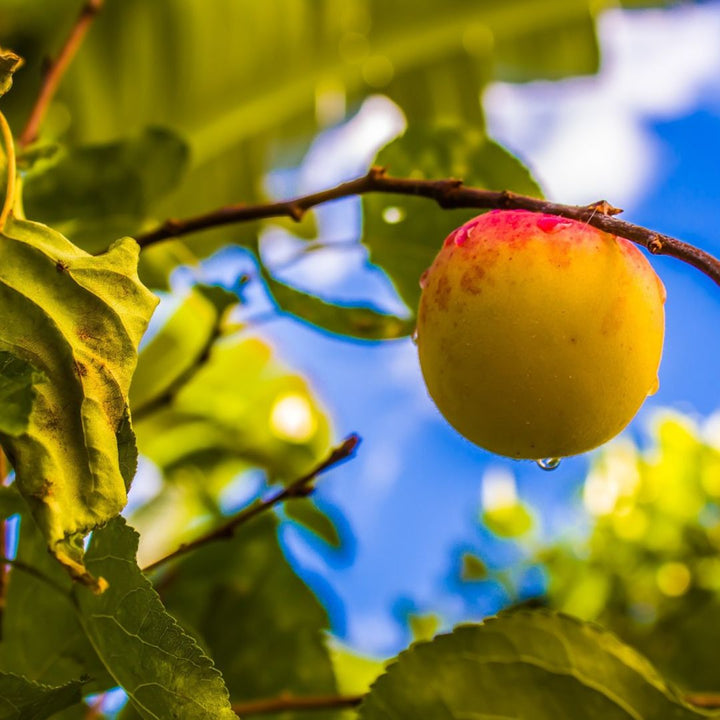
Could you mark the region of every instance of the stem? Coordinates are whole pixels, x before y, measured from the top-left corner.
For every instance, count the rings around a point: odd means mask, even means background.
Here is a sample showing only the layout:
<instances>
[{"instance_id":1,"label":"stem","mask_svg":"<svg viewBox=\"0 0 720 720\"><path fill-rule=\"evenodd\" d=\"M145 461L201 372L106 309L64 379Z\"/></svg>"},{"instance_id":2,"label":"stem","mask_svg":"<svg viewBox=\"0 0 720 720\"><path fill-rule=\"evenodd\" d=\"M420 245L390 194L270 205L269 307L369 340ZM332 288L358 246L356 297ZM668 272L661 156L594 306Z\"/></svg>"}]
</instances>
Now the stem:
<instances>
[{"instance_id":1,"label":"stem","mask_svg":"<svg viewBox=\"0 0 720 720\"><path fill-rule=\"evenodd\" d=\"M35 568L21 561L14 559L10 559L6 557L0 557L0 564L12 566L13 568L31 575L44 583L55 591L61 594L63 597L67 598L68 594L67 590L50 578Z\"/></svg>"},{"instance_id":2,"label":"stem","mask_svg":"<svg viewBox=\"0 0 720 720\"><path fill-rule=\"evenodd\" d=\"M16 181L16 162L14 141L10 127L3 113L0 111L0 132L6 154L7 166L7 183L4 201L0 215L0 232L3 231L5 224L13 209Z\"/></svg>"},{"instance_id":3,"label":"stem","mask_svg":"<svg viewBox=\"0 0 720 720\"><path fill-rule=\"evenodd\" d=\"M492 191L464 186L462 181L454 179L420 180L387 176L384 168L373 167L366 175L327 190L285 201L253 205L240 204L223 207L205 214L179 220L171 218L154 230L138 235L136 239L142 248L170 239L218 226L273 217L288 217L299 221L307 210L315 206L345 197L376 192L429 198L436 201L441 208L520 209L560 216L586 223L606 232L629 240L646 248L651 254L672 256L695 267L720 285L720 260L700 249L680 240L616 218L621 211L602 201L586 206L565 205L504 191Z\"/></svg>"},{"instance_id":4,"label":"stem","mask_svg":"<svg viewBox=\"0 0 720 720\"><path fill-rule=\"evenodd\" d=\"M684 699L694 706L706 709L720 709L720 693L693 693L685 695Z\"/></svg>"},{"instance_id":5,"label":"stem","mask_svg":"<svg viewBox=\"0 0 720 720\"><path fill-rule=\"evenodd\" d=\"M156 569L169 561L186 554L200 547L212 542L232 538L236 529L258 515L278 504L290 499L309 495L312 491L311 483L316 477L330 468L351 457L354 453L360 441L359 435L351 434L337 447L330 452L329 456L314 468L271 497L261 501L257 501L235 515L226 522L218 527L188 543L181 545L176 550L143 568L143 572L147 573Z\"/></svg>"},{"instance_id":6,"label":"stem","mask_svg":"<svg viewBox=\"0 0 720 720\"><path fill-rule=\"evenodd\" d=\"M362 702L363 695L336 696L317 696L295 697L288 695L280 695L279 697L234 703L231 707L235 713L242 718L252 715L259 715L293 711L303 711L324 710L355 707Z\"/></svg>"},{"instance_id":7,"label":"stem","mask_svg":"<svg viewBox=\"0 0 720 720\"><path fill-rule=\"evenodd\" d=\"M42 123L52 100L66 71L81 45L86 34L95 17L102 8L104 0L86 0L64 44L56 58L46 69L38 96L19 138L19 146L24 147L35 141Z\"/></svg>"}]
</instances>

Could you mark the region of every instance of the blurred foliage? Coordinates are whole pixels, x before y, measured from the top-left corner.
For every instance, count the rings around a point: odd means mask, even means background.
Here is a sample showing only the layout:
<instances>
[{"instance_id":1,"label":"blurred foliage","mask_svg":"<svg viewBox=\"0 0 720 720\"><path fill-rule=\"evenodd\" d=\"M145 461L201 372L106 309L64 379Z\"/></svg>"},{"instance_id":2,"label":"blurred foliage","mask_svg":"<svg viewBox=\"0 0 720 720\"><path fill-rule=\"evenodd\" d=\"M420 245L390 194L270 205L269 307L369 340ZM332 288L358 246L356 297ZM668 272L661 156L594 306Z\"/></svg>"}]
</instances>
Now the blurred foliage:
<instances>
[{"instance_id":1,"label":"blurred foliage","mask_svg":"<svg viewBox=\"0 0 720 720\"><path fill-rule=\"evenodd\" d=\"M549 541L526 535L517 540L525 552L527 565L541 564L547 575L547 590L543 601L551 607L578 617L599 623L645 654L665 675L688 690L720 691L720 682L714 661L720 615L720 448L716 431L703 433L688 417L667 413L656 418L652 444L641 450L629 440L617 440L599 452L583 486L582 497L585 510L592 521L588 534ZM504 570L492 569L487 576L502 580L512 599L517 589ZM464 558L461 576L465 581L475 580Z\"/></svg>"},{"instance_id":2,"label":"blurred foliage","mask_svg":"<svg viewBox=\"0 0 720 720\"><path fill-rule=\"evenodd\" d=\"M86 145L128 142L150 126L165 128L187 141L190 149L190 169L181 186L167 198L147 197L134 203L150 217L184 216L242 200L248 202L264 198L264 176L268 168L297 163L319 130L341 120L371 93L383 92L400 106L414 127L449 121L482 134L484 124L480 99L483 87L492 79L520 81L595 72L599 63L592 16L598 4L587 0L454 0L448 3L404 0L390 4L375 0L324 1L276 0L260 3L245 0L156 0L108 0L68 73L45 129L45 139L67 142L84 154ZM29 60L6 104L13 125L19 125L39 85L41 59L55 51L80 2L73 0L58 0L50 5L39 0L4 0L0 40ZM162 273L193 256L204 257L219 246L234 241L247 242L247 228L240 226L206 232L167 245L185 245L192 254L155 247L147 252L144 263L154 268L143 277L160 284ZM47 208L35 207L40 216L58 214L50 197ZM499 169L491 178L502 186L511 184ZM490 164L496 159L490 154L482 160Z\"/></svg>"}]
</instances>

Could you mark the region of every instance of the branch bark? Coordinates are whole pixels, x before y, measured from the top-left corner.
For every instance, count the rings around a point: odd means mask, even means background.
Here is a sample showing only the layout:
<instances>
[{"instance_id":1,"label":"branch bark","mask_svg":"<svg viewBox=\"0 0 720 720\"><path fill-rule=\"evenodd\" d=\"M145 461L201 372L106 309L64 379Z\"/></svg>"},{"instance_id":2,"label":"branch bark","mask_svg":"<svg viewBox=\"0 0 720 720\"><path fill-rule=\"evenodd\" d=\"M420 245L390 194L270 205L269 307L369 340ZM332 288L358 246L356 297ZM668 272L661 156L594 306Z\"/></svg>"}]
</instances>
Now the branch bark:
<instances>
[{"instance_id":1,"label":"branch bark","mask_svg":"<svg viewBox=\"0 0 720 720\"><path fill-rule=\"evenodd\" d=\"M254 715L260 715L294 711L313 711L355 707L361 703L363 695L335 696L316 696L296 697L289 695L281 695L277 697L265 699L234 703L232 709L241 718Z\"/></svg>"},{"instance_id":2,"label":"branch bark","mask_svg":"<svg viewBox=\"0 0 720 720\"><path fill-rule=\"evenodd\" d=\"M373 167L366 175L327 190L285 201L251 205L240 204L223 207L202 215L181 219L170 219L154 230L138 235L136 239L142 248L167 240L203 230L230 224L276 217L289 217L299 222L307 210L321 204L346 197L371 193L382 193L422 197L435 200L441 208L520 209L560 216L586 223L606 232L629 240L646 248L651 254L672 256L695 267L720 285L720 261L708 253L686 242L619 219L615 216L622 211L602 201L586 206L565 205L504 191L491 191L465 186L461 180L452 179L428 180L401 178L388 176L382 167Z\"/></svg>"},{"instance_id":3,"label":"branch bark","mask_svg":"<svg viewBox=\"0 0 720 720\"><path fill-rule=\"evenodd\" d=\"M20 147L25 147L36 140L41 125L52 100L65 73L81 45L90 26L104 4L104 0L86 0L63 46L56 57L46 69L38 96L18 140Z\"/></svg>"},{"instance_id":4,"label":"branch bark","mask_svg":"<svg viewBox=\"0 0 720 720\"><path fill-rule=\"evenodd\" d=\"M226 522L218 527L188 543L181 545L176 550L143 568L144 573L152 571L172 560L182 556L200 547L212 542L232 538L236 529L258 515L278 504L293 498L305 497L312 493L313 489L311 483L317 476L352 456L360 442L359 435L351 434L337 447L332 450L328 457L307 473L290 484L282 490L267 499L257 501L232 517Z\"/></svg>"}]
</instances>

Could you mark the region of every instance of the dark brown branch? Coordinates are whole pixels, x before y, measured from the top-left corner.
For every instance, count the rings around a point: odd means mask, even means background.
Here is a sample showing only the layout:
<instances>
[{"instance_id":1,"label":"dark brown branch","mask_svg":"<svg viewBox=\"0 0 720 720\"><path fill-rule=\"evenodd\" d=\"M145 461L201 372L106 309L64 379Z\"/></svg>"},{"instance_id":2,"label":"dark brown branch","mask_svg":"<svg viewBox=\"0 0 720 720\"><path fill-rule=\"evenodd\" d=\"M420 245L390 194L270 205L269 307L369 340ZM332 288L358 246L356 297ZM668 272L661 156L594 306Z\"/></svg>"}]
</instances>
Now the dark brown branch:
<instances>
[{"instance_id":1,"label":"dark brown branch","mask_svg":"<svg viewBox=\"0 0 720 720\"><path fill-rule=\"evenodd\" d=\"M182 545L174 551L145 567L142 572L149 572L172 560L209 543L232 538L237 528L276 505L292 498L306 497L313 492L312 482L317 476L334 466L351 457L354 453L360 441L359 435L351 434L337 447L332 450L328 457L307 473L274 495L264 500L259 500L249 506L232 517L226 522L218 527L188 543Z\"/></svg>"},{"instance_id":2,"label":"dark brown branch","mask_svg":"<svg viewBox=\"0 0 720 720\"><path fill-rule=\"evenodd\" d=\"M695 267L720 285L720 261L708 253L680 240L613 217L621 211L602 201L586 206L565 205L504 191L492 191L463 186L462 181L453 179L426 180L389 177L383 168L374 167L365 176L324 191L285 201L253 205L237 205L227 206L206 214L179 220L169 220L154 230L137 236L137 240L143 248L161 241L224 225L274 217L289 217L299 221L308 209L321 204L349 196L377 192L382 193L423 197L435 200L442 208L521 209L560 216L586 223L617 236L625 238L644 247L653 254L672 256Z\"/></svg>"},{"instance_id":3,"label":"dark brown branch","mask_svg":"<svg viewBox=\"0 0 720 720\"><path fill-rule=\"evenodd\" d=\"M333 696L313 696L297 697L289 695L281 695L277 697L265 699L234 703L232 708L235 713L242 718L253 715L260 715L294 711L313 711L355 707L362 702L363 695Z\"/></svg>"},{"instance_id":4,"label":"dark brown branch","mask_svg":"<svg viewBox=\"0 0 720 720\"><path fill-rule=\"evenodd\" d=\"M66 71L81 45L86 34L93 20L103 6L104 0L86 0L63 46L54 60L50 62L45 71L39 93L18 141L20 147L25 147L36 140L39 130L49 106Z\"/></svg>"}]
</instances>

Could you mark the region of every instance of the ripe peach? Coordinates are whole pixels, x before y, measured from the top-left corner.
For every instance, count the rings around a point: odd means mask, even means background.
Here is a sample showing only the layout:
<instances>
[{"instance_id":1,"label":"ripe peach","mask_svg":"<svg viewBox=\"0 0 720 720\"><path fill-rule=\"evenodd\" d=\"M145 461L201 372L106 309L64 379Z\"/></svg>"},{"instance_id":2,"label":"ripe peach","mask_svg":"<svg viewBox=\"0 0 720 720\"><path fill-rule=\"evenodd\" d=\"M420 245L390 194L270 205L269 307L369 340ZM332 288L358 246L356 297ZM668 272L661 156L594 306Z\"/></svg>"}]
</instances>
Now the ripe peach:
<instances>
[{"instance_id":1,"label":"ripe peach","mask_svg":"<svg viewBox=\"0 0 720 720\"><path fill-rule=\"evenodd\" d=\"M647 396L655 391L664 335L664 287L645 257L632 243L576 221L527 211L492 211L471 220L450 234L424 278L418 317L417 341L421 368L430 395L449 423L470 441L499 455L527 459L558 458L588 451L615 436L629 423Z\"/></svg>"}]
</instances>

